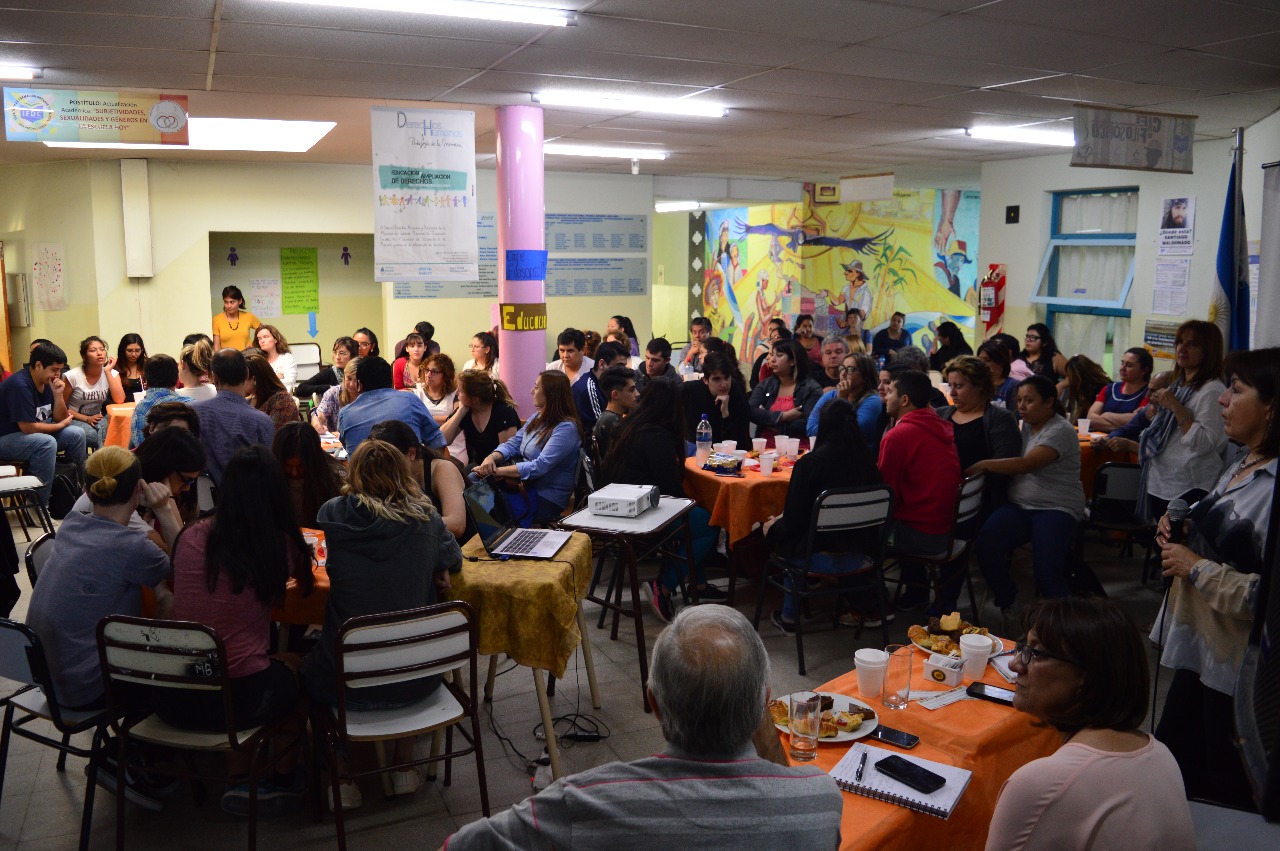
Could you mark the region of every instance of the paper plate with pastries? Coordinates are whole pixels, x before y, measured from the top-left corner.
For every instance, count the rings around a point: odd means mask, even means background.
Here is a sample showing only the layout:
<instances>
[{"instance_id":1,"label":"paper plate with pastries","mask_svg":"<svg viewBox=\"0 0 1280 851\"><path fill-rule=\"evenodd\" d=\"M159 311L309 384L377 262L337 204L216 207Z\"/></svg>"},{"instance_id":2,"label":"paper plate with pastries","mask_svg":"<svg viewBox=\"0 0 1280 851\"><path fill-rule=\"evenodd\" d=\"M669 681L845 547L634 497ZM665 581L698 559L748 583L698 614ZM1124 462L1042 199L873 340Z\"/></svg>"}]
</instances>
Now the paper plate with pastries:
<instances>
[{"instance_id":1,"label":"paper plate with pastries","mask_svg":"<svg viewBox=\"0 0 1280 851\"><path fill-rule=\"evenodd\" d=\"M996 636L990 634L986 628L977 627L962 619L957 611L941 617L931 617L927 625L914 625L908 628L908 637L912 644L926 653L938 653L957 657L961 656L959 642L960 636L967 634L978 634L989 638L992 644L990 655L994 656L1003 650L1003 641Z\"/></svg>"},{"instance_id":2,"label":"paper plate with pastries","mask_svg":"<svg viewBox=\"0 0 1280 851\"><path fill-rule=\"evenodd\" d=\"M816 691L823 699L823 714L822 729L818 739L819 743L839 743L853 741L869 735L879 725L875 710L864 702L844 695ZM777 729L782 732L789 732L790 693L770 701L768 709Z\"/></svg>"}]
</instances>

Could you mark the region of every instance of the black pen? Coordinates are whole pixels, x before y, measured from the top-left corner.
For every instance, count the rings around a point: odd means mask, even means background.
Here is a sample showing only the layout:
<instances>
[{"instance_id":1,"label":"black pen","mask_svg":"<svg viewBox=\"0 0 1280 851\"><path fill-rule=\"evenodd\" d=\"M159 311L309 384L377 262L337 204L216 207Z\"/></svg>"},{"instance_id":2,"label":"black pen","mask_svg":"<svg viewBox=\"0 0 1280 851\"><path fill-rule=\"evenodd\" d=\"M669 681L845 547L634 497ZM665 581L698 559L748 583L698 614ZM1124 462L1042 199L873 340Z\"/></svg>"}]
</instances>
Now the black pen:
<instances>
[{"instance_id":1,"label":"black pen","mask_svg":"<svg viewBox=\"0 0 1280 851\"><path fill-rule=\"evenodd\" d=\"M867 751L863 750L858 767L855 773L855 782L861 782L863 777L864 770L867 759Z\"/></svg>"}]
</instances>

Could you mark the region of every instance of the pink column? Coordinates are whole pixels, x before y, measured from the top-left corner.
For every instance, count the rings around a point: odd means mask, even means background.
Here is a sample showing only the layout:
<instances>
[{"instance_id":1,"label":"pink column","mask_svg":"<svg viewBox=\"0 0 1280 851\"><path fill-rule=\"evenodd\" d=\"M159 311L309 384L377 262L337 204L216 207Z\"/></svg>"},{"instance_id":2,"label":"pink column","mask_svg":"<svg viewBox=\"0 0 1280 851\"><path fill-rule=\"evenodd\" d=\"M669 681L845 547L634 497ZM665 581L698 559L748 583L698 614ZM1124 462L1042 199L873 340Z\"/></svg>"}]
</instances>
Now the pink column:
<instances>
[{"instance_id":1,"label":"pink column","mask_svg":"<svg viewBox=\"0 0 1280 851\"><path fill-rule=\"evenodd\" d=\"M543 111L539 106L501 106L496 112L498 214L497 218L499 302L503 304L545 304L545 280L508 280L507 252L523 250L542 251L545 246L543 146L544 136ZM546 363L546 330L504 330L499 321L500 376L516 401L522 420L535 414L531 394L534 382Z\"/></svg>"}]
</instances>

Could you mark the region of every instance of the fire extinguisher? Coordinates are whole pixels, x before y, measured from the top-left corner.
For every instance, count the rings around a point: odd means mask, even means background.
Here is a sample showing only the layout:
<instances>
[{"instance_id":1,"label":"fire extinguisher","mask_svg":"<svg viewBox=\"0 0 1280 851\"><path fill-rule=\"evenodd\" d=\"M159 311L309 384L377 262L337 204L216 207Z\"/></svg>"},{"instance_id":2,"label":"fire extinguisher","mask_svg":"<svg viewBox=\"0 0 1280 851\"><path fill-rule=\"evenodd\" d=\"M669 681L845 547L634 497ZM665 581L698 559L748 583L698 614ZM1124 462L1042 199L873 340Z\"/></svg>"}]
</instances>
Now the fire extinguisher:
<instances>
[{"instance_id":1,"label":"fire extinguisher","mask_svg":"<svg viewBox=\"0 0 1280 851\"><path fill-rule=\"evenodd\" d=\"M980 295L979 306L981 318L985 327L985 339L1003 330L1006 275L1007 266L1003 264L990 264L989 270L980 283Z\"/></svg>"}]
</instances>

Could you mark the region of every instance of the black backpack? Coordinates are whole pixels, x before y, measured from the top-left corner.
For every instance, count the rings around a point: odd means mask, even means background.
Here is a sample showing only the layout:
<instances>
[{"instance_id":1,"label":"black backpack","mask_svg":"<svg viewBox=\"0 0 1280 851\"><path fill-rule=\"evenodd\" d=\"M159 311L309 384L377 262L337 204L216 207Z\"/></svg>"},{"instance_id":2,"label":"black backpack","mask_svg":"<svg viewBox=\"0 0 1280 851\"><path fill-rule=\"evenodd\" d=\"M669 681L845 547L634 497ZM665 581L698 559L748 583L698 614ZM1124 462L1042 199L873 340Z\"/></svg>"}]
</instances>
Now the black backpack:
<instances>
[{"instance_id":1,"label":"black backpack","mask_svg":"<svg viewBox=\"0 0 1280 851\"><path fill-rule=\"evenodd\" d=\"M55 465L55 475L53 480L49 502L49 513L55 520L62 520L67 516L83 491L83 487L80 483L80 471L75 463L68 461L57 461Z\"/></svg>"}]
</instances>

